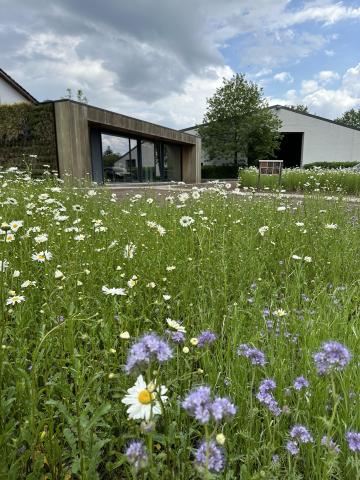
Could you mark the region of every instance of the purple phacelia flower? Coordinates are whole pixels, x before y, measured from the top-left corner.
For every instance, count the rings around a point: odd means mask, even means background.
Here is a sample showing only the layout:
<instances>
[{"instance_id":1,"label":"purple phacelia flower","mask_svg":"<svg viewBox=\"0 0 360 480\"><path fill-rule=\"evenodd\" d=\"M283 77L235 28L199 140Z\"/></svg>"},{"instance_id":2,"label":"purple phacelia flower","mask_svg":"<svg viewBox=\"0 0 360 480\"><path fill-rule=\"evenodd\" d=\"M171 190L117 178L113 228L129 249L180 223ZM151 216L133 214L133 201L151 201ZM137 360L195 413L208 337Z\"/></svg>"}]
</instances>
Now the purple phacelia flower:
<instances>
[{"instance_id":1,"label":"purple phacelia flower","mask_svg":"<svg viewBox=\"0 0 360 480\"><path fill-rule=\"evenodd\" d=\"M270 410L275 416L279 416L281 414L281 410L276 400L271 392L273 390L276 388L276 382L272 379L265 379L260 384L256 398Z\"/></svg>"},{"instance_id":2,"label":"purple phacelia flower","mask_svg":"<svg viewBox=\"0 0 360 480\"><path fill-rule=\"evenodd\" d=\"M340 453L340 449L338 445L335 443L331 437L323 436L321 440L321 445L327 447L330 451L332 453L335 455Z\"/></svg>"},{"instance_id":3,"label":"purple phacelia flower","mask_svg":"<svg viewBox=\"0 0 360 480\"><path fill-rule=\"evenodd\" d=\"M216 334L210 331L204 331L198 336L198 340L197 347L201 348L207 345L209 345L213 343L217 338Z\"/></svg>"},{"instance_id":4,"label":"purple phacelia flower","mask_svg":"<svg viewBox=\"0 0 360 480\"><path fill-rule=\"evenodd\" d=\"M349 449L354 452L360 452L360 433L356 432L352 432L350 431L346 433L346 441L347 439Z\"/></svg>"},{"instance_id":5,"label":"purple phacelia flower","mask_svg":"<svg viewBox=\"0 0 360 480\"><path fill-rule=\"evenodd\" d=\"M259 350L250 346L246 344L240 344L237 350L237 354L240 356L244 356L250 360L253 365L257 365L264 366L266 362L265 354Z\"/></svg>"},{"instance_id":6,"label":"purple phacelia flower","mask_svg":"<svg viewBox=\"0 0 360 480\"><path fill-rule=\"evenodd\" d=\"M225 459L223 449L218 446L215 441L212 440L208 443L205 441L203 441L195 452L195 463L198 468L202 470L207 468L208 471L212 473L219 473L223 471L225 466Z\"/></svg>"},{"instance_id":7,"label":"purple phacelia flower","mask_svg":"<svg viewBox=\"0 0 360 480\"><path fill-rule=\"evenodd\" d=\"M202 424L206 424L212 419L218 422L224 419L227 419L236 414L236 407L232 404L230 400L224 397L217 397L212 401L210 387L206 386L200 386L189 393L182 403L182 407L186 410L188 414L192 416Z\"/></svg>"},{"instance_id":8,"label":"purple phacelia flower","mask_svg":"<svg viewBox=\"0 0 360 480\"><path fill-rule=\"evenodd\" d=\"M169 336L170 340L174 342L174 343L181 344L185 342L186 336L184 332L178 331L174 331L166 330L167 335Z\"/></svg>"},{"instance_id":9,"label":"purple phacelia flower","mask_svg":"<svg viewBox=\"0 0 360 480\"><path fill-rule=\"evenodd\" d=\"M276 387L276 383L273 379L269 378L268 379L264 379L261 383L259 387L259 391L262 393L267 393L267 392L275 389Z\"/></svg>"},{"instance_id":10,"label":"purple phacelia flower","mask_svg":"<svg viewBox=\"0 0 360 480\"><path fill-rule=\"evenodd\" d=\"M149 333L140 338L136 343L134 343L130 349L125 367L125 372L129 374L134 370L149 365L151 361L155 361L162 363L172 358L173 354L171 348L167 342L154 333Z\"/></svg>"},{"instance_id":11,"label":"purple phacelia flower","mask_svg":"<svg viewBox=\"0 0 360 480\"><path fill-rule=\"evenodd\" d=\"M313 442L313 438L312 436L306 427L301 425L294 425L290 431L290 435L292 439L296 440L300 443L303 444L307 443L311 443Z\"/></svg>"},{"instance_id":12,"label":"purple phacelia flower","mask_svg":"<svg viewBox=\"0 0 360 480\"><path fill-rule=\"evenodd\" d=\"M313 355L317 370L320 375L326 374L332 371L340 371L344 369L346 365L350 362L351 356L350 352L345 346L338 342L332 341L322 343L322 349L318 352Z\"/></svg>"},{"instance_id":13,"label":"purple phacelia flower","mask_svg":"<svg viewBox=\"0 0 360 480\"><path fill-rule=\"evenodd\" d=\"M288 450L291 455L296 455L298 454L300 450L297 442L293 441L288 441L286 445L286 449Z\"/></svg>"},{"instance_id":14,"label":"purple phacelia flower","mask_svg":"<svg viewBox=\"0 0 360 480\"><path fill-rule=\"evenodd\" d=\"M293 385L295 389L296 390L300 390L304 388L308 388L309 387L309 383L307 379L305 377L301 376L296 378L295 379Z\"/></svg>"},{"instance_id":15,"label":"purple phacelia flower","mask_svg":"<svg viewBox=\"0 0 360 480\"><path fill-rule=\"evenodd\" d=\"M217 422L219 422L223 419L225 419L230 418L236 414L236 409L235 405L232 404L230 400L224 397L216 397L211 406L211 411L214 418Z\"/></svg>"},{"instance_id":16,"label":"purple phacelia flower","mask_svg":"<svg viewBox=\"0 0 360 480\"><path fill-rule=\"evenodd\" d=\"M182 407L186 410L188 414L195 417L200 423L205 424L209 422L211 415L211 392L210 387L206 386L201 386L196 389L190 392L186 398L182 401Z\"/></svg>"},{"instance_id":17,"label":"purple phacelia flower","mask_svg":"<svg viewBox=\"0 0 360 480\"><path fill-rule=\"evenodd\" d=\"M143 442L139 440L131 441L125 451L125 455L128 461L135 469L135 470L139 470L146 467L148 463L148 456Z\"/></svg>"}]
</instances>

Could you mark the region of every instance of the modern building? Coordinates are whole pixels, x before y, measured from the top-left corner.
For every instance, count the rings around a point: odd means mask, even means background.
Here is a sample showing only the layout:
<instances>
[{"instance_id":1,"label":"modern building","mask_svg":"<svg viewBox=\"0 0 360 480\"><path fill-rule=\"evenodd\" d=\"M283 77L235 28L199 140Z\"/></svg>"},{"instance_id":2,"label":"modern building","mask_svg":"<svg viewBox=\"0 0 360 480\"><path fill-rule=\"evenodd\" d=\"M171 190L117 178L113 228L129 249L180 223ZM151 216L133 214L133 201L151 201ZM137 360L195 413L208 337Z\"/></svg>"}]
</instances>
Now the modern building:
<instances>
[{"instance_id":1,"label":"modern building","mask_svg":"<svg viewBox=\"0 0 360 480\"><path fill-rule=\"evenodd\" d=\"M17 166L28 152L32 153L31 157L36 159L36 171L40 170L41 164L49 164L52 170L58 170L60 177L84 179L89 178L97 183L160 182L183 181L187 183L197 183L201 181L201 142L198 137L169 128L82 103L66 99L54 101L38 102L1 69L0 97L2 105L0 105L0 166ZM9 113L9 103L18 113L10 117L17 122L14 130L19 132L18 138L6 138L6 128L1 133L1 127L7 120ZM115 146L109 155L109 143ZM25 108L19 104L30 104Z\"/></svg>"},{"instance_id":2,"label":"modern building","mask_svg":"<svg viewBox=\"0 0 360 480\"><path fill-rule=\"evenodd\" d=\"M311 114L297 111L285 106L275 105L269 108L279 117L282 122L280 131L283 135L280 147L276 154L276 158L284 160L284 168L301 167L307 164L318 162L360 162L360 129L340 124L326 118ZM223 158L210 159L203 147L201 160L204 165L226 165L231 163L231 159L221 159ZM196 127L190 127L181 131L197 136L197 131Z\"/></svg>"}]
</instances>

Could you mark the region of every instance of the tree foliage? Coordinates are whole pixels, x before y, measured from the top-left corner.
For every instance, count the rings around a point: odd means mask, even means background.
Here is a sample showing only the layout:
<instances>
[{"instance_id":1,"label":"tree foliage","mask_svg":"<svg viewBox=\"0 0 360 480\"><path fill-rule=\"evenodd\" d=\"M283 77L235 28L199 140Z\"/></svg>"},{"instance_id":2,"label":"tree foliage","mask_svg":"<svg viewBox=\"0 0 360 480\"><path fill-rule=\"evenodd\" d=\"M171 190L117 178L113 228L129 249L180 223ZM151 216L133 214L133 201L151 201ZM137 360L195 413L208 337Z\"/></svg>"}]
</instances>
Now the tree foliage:
<instances>
[{"instance_id":1,"label":"tree foliage","mask_svg":"<svg viewBox=\"0 0 360 480\"><path fill-rule=\"evenodd\" d=\"M207 102L207 108L202 125L198 129L204 148L211 159L216 158L222 159L224 164L232 160L235 166L245 164L252 164L258 159L272 157L279 144L281 136L279 129L281 122L276 115L268 108L268 104L263 95L262 89L254 83L246 80L245 75L236 73L230 80L223 79L223 84Z\"/></svg>"},{"instance_id":2,"label":"tree foliage","mask_svg":"<svg viewBox=\"0 0 360 480\"><path fill-rule=\"evenodd\" d=\"M359 128L360 130L360 107L356 110L353 108L345 112L339 117L335 119L335 121L346 125L352 127Z\"/></svg>"},{"instance_id":3,"label":"tree foliage","mask_svg":"<svg viewBox=\"0 0 360 480\"><path fill-rule=\"evenodd\" d=\"M309 110L307 105L303 104L298 104L296 105L287 105L287 107L295 111L302 113L309 113Z\"/></svg>"},{"instance_id":4,"label":"tree foliage","mask_svg":"<svg viewBox=\"0 0 360 480\"><path fill-rule=\"evenodd\" d=\"M77 90L75 98L74 96L71 88L67 88L66 91L67 92L65 96L62 98L65 98L71 100L75 100L81 103L87 104L88 102L88 100L83 91L80 89Z\"/></svg>"}]
</instances>

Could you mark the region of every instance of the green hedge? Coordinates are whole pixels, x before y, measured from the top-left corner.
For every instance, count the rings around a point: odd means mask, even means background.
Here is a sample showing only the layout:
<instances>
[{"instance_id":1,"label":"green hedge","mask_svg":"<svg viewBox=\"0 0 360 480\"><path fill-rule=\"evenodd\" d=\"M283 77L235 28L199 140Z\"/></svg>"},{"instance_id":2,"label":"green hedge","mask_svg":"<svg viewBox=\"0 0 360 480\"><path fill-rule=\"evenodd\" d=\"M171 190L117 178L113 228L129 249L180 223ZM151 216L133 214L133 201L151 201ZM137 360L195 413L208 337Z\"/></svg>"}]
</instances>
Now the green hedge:
<instances>
[{"instance_id":1,"label":"green hedge","mask_svg":"<svg viewBox=\"0 0 360 480\"><path fill-rule=\"evenodd\" d=\"M234 165L202 165L202 179L224 179L237 178L238 174L239 167L235 167Z\"/></svg>"},{"instance_id":2,"label":"green hedge","mask_svg":"<svg viewBox=\"0 0 360 480\"><path fill-rule=\"evenodd\" d=\"M311 169L315 167L321 168L324 169L330 169L347 168L352 167L360 163L360 159L359 162L316 162L304 165L303 168L306 169Z\"/></svg>"},{"instance_id":3,"label":"green hedge","mask_svg":"<svg viewBox=\"0 0 360 480\"><path fill-rule=\"evenodd\" d=\"M0 166L4 168L13 167L17 167L21 169L30 168L34 175L40 174L44 169L44 165L49 165L51 170L58 170L57 161L54 107L53 103L48 103L36 105L22 103L11 105L0 105ZM37 158L29 156L37 155Z\"/></svg>"}]
</instances>

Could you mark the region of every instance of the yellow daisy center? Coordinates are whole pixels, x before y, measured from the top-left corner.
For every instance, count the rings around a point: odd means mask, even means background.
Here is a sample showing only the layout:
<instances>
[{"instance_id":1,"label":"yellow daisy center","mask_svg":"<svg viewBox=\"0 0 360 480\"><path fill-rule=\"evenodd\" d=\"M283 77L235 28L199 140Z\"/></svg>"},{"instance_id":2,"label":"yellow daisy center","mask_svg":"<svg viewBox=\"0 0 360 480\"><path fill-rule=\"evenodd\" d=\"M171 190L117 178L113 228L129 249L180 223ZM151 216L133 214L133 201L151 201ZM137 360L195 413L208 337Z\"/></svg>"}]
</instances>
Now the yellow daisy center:
<instances>
[{"instance_id":1,"label":"yellow daisy center","mask_svg":"<svg viewBox=\"0 0 360 480\"><path fill-rule=\"evenodd\" d=\"M152 394L146 389L142 390L141 390L138 395L138 399L140 403L145 405L151 403L152 399Z\"/></svg>"}]
</instances>

